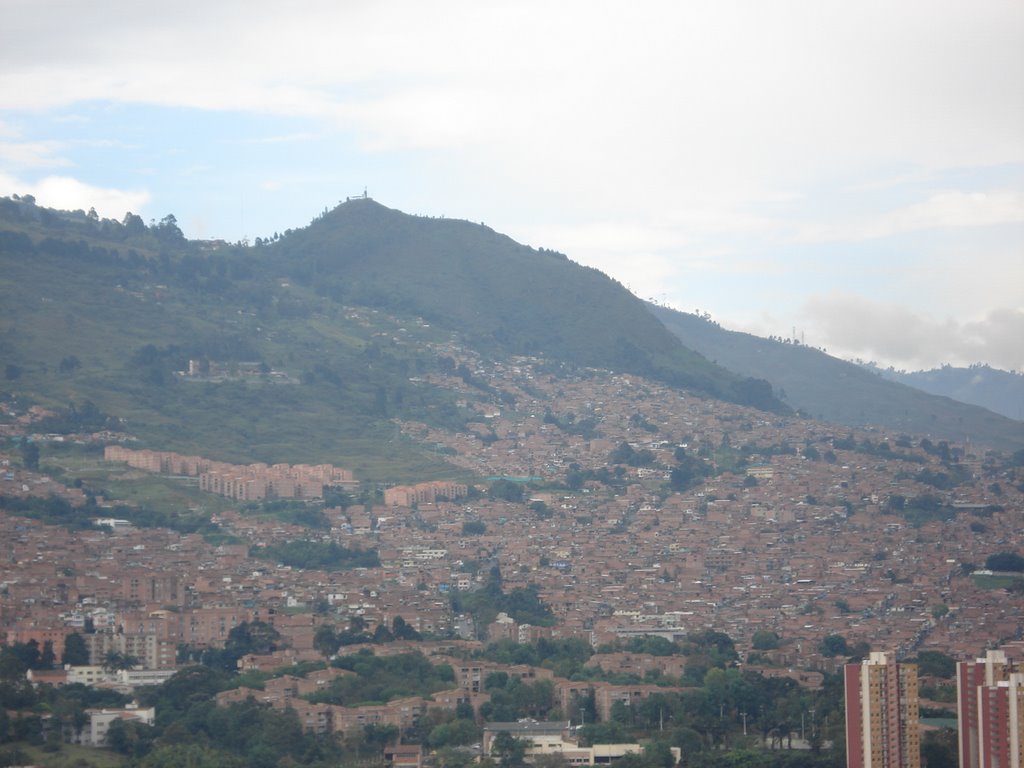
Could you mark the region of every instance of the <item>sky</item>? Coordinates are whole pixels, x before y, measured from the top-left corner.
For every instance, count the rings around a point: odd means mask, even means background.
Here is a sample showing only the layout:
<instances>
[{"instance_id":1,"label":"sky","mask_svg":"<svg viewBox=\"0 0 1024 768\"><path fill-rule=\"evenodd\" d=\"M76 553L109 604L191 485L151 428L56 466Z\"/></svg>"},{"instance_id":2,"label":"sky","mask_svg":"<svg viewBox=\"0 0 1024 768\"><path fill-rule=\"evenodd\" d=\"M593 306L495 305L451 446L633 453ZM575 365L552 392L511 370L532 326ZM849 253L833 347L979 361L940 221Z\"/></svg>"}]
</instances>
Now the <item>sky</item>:
<instances>
[{"instance_id":1,"label":"sky","mask_svg":"<svg viewBox=\"0 0 1024 768\"><path fill-rule=\"evenodd\" d=\"M797 339L838 356L909 370L980 362L1024 373L1024 3L1019 0L629 0L395 2L182 0L172 6L117 0L0 0L0 195L33 194L43 206L89 210L119 220L130 210L150 222L173 212L187 237L249 240L304 226L325 209L365 191L379 203L410 213L478 221L531 246L553 249L609 274L642 298L710 316L726 328Z\"/></svg>"}]
</instances>

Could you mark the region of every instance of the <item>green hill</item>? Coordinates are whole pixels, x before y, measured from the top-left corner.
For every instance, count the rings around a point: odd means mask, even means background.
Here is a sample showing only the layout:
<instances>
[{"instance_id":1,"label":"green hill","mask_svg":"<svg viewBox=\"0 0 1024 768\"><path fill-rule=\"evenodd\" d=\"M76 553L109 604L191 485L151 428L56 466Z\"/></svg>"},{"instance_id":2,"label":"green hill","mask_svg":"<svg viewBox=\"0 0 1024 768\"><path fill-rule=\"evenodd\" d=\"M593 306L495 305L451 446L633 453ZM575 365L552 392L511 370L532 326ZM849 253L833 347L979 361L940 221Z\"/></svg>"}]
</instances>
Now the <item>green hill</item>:
<instances>
[{"instance_id":1,"label":"green hill","mask_svg":"<svg viewBox=\"0 0 1024 768\"><path fill-rule=\"evenodd\" d=\"M0 386L24 405L35 402L62 410L59 420L43 425L48 430L107 427L136 434L146 445L233 461L326 461L352 468L362 479L397 479L459 474L438 455L399 436L393 419L410 419L458 430L472 414L461 410L453 393L426 384L427 374L453 364L441 350L453 338L485 355L536 354L558 362L642 373L722 398L785 410L766 384L740 378L683 347L624 287L555 253L530 249L477 224L407 216L366 199L344 204L305 227L250 247L186 240L171 216L149 227L130 215L123 222L41 208L30 199L0 199ZM191 360L197 375L184 376Z\"/></svg>"},{"instance_id":2,"label":"green hill","mask_svg":"<svg viewBox=\"0 0 1024 768\"><path fill-rule=\"evenodd\" d=\"M107 427L136 434L146 446L195 453L230 461L328 461L354 469L359 477L396 479L458 474L439 457L398 437L391 418L399 416L459 427L464 421L450 394L408 379L439 364L438 358L413 341L394 341L395 320L383 316L368 320L304 289L263 273L252 249L186 241L173 225L133 231L124 225L8 202L0 207L0 355L4 378L0 385L23 405L35 402L65 411L59 423L41 426L55 430ZM213 368L212 375L180 377L191 359ZM430 330L416 329L420 342L428 339Z\"/></svg>"},{"instance_id":3,"label":"green hill","mask_svg":"<svg viewBox=\"0 0 1024 768\"><path fill-rule=\"evenodd\" d=\"M860 366L834 358L819 350L801 345L771 340L744 333L726 330L715 323L695 315L651 305L651 311L687 346L741 375L762 378L770 382L779 396L795 409L812 417L850 426L876 425L913 434L926 434L949 440L968 440L998 448L1013 450L1024 446L1024 425L979 407L932 395L882 377Z\"/></svg>"},{"instance_id":4,"label":"green hill","mask_svg":"<svg viewBox=\"0 0 1024 768\"><path fill-rule=\"evenodd\" d=\"M341 303L373 307L392 312L411 313L447 329L459 332L472 347L504 354L539 355L580 365L637 373L729 401L772 410L787 411L764 384L738 377L686 348L648 312L643 302L600 271L576 264L560 253L524 246L484 226L463 221L409 216L363 198L342 204L307 227L261 249L267 268L286 269L290 277Z\"/></svg>"}]
</instances>

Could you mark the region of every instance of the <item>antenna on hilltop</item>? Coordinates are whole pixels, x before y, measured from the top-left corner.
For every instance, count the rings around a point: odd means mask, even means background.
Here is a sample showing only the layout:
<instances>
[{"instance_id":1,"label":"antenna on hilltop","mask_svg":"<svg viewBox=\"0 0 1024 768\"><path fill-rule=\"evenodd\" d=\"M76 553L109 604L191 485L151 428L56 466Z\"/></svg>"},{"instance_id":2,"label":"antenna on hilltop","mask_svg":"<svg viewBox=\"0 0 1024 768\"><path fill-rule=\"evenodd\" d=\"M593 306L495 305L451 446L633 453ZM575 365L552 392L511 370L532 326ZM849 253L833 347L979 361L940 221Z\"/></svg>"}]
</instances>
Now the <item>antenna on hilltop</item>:
<instances>
[{"instance_id":1,"label":"antenna on hilltop","mask_svg":"<svg viewBox=\"0 0 1024 768\"><path fill-rule=\"evenodd\" d=\"M368 196L367 187L364 187L363 200L368 199Z\"/></svg>"}]
</instances>

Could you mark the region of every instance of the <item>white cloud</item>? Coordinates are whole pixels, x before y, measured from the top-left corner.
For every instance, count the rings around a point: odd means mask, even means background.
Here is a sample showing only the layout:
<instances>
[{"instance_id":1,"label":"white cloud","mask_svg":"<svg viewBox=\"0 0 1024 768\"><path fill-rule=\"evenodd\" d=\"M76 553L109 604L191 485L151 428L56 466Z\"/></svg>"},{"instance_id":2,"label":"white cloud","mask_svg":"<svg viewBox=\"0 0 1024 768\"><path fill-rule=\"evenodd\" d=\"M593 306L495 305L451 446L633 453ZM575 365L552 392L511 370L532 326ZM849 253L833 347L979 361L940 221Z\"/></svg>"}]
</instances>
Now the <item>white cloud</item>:
<instances>
[{"instance_id":1,"label":"white cloud","mask_svg":"<svg viewBox=\"0 0 1024 768\"><path fill-rule=\"evenodd\" d=\"M70 164L66 158L58 156L65 146L60 142L52 141L0 141L0 165L12 168L33 168L66 166Z\"/></svg>"},{"instance_id":2,"label":"white cloud","mask_svg":"<svg viewBox=\"0 0 1024 768\"><path fill-rule=\"evenodd\" d=\"M834 293L829 295L811 297L802 308L801 319L804 327L809 329L815 346L824 346L833 354L848 358L860 358L904 368L930 368L945 363L964 365L982 361L1009 370L1024 370L1024 307L996 309L977 319L962 321L949 317L937 319L898 305L880 302L849 294Z\"/></svg>"},{"instance_id":3,"label":"white cloud","mask_svg":"<svg viewBox=\"0 0 1024 768\"><path fill-rule=\"evenodd\" d=\"M246 139L242 143L253 144L278 144L295 143L307 141L317 138L317 134L309 131L295 132L287 134L266 136Z\"/></svg>"},{"instance_id":4,"label":"white cloud","mask_svg":"<svg viewBox=\"0 0 1024 768\"><path fill-rule=\"evenodd\" d=\"M922 202L907 206L859 222L838 224L828 223L814 224L802 227L795 239L804 242L877 239L919 230L959 227L977 227L1024 222L1024 193L1009 189L969 192L953 190L935 192Z\"/></svg>"},{"instance_id":5,"label":"white cloud","mask_svg":"<svg viewBox=\"0 0 1024 768\"><path fill-rule=\"evenodd\" d=\"M101 217L121 219L127 211L138 212L150 201L150 192L143 190L126 190L96 187L67 176L48 176L35 183L24 182L12 176L0 173L0 194L7 196L14 194L32 194L39 205L66 210L87 210L93 206Z\"/></svg>"},{"instance_id":6,"label":"white cloud","mask_svg":"<svg viewBox=\"0 0 1024 768\"><path fill-rule=\"evenodd\" d=\"M152 10L129 1L96 6L23 0L9 16L19 20L0 36L0 93L5 107L37 109L96 99L331 117L362 127L367 144L420 147L426 142L481 140L514 143L546 160L551 149L597 157L608 142L635 143L636 171L650 177L660 165L705 186L717 178L755 180L760 171L799 164L803 170L815 170L826 157L858 160L888 154L925 163L975 163L1023 159L1019 137L1024 121L1018 56L1020 4L990 0L970 5L905 0L898 8L878 0L859 3L743 2L702 3L640 2L629 7L589 2L448 3L443 7L411 3L302 3L283 16L271 2L181 3L174 13L154 20Z\"/></svg>"}]
</instances>

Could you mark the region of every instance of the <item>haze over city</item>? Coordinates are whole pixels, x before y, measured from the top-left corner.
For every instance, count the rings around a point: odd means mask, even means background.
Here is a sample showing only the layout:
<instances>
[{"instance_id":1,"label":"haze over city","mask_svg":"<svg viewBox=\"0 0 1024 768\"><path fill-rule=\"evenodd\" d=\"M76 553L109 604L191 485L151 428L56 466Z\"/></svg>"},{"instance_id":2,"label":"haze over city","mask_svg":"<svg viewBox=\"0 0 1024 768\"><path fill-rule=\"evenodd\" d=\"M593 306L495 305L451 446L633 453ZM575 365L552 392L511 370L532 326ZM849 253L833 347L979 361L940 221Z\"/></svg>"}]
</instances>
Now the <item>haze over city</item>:
<instances>
[{"instance_id":1,"label":"haze over city","mask_svg":"<svg viewBox=\"0 0 1024 768\"><path fill-rule=\"evenodd\" d=\"M617 279L638 295L687 311L699 309L729 328L800 338L833 354L909 369L980 362L1011 370L1024 370L1024 10L1019 2L713 3L444 3L304 3L287 11L268 3L182 3L170 14L133 2L86 4L8 0L0 33L0 194L32 194L45 206L89 210L120 220L130 210L149 221L173 213L187 236L237 241L303 226L317 213L365 190L383 204L412 213L482 221L526 244L558 250Z\"/></svg>"}]
</instances>

